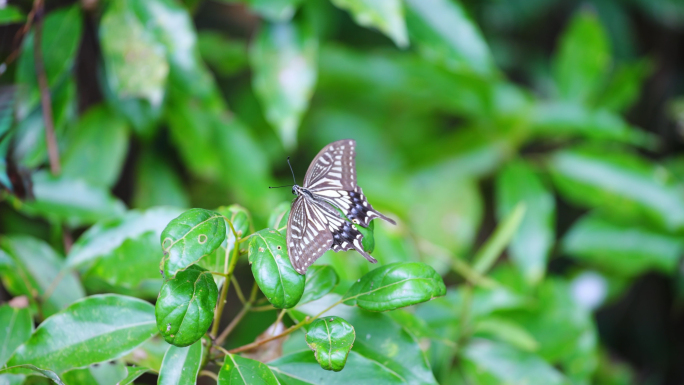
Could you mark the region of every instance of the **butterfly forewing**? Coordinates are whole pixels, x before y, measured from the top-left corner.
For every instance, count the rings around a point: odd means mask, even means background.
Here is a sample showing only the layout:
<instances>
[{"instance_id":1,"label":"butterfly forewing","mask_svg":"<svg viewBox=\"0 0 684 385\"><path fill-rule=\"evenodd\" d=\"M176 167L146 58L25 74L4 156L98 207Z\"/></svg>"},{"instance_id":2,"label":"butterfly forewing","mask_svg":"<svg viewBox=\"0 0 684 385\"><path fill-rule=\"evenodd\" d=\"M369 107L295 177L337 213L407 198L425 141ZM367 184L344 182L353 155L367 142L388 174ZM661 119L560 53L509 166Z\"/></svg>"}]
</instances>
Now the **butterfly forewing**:
<instances>
[{"instance_id":1,"label":"butterfly forewing","mask_svg":"<svg viewBox=\"0 0 684 385\"><path fill-rule=\"evenodd\" d=\"M331 248L333 241L333 235L328 226L327 220L314 205L313 206L306 196L299 196L293 204L290 215L288 219L287 232L287 244L289 259L295 270L302 274L306 271L309 266L314 262L324 253Z\"/></svg>"},{"instance_id":2,"label":"butterfly forewing","mask_svg":"<svg viewBox=\"0 0 684 385\"><path fill-rule=\"evenodd\" d=\"M306 174L304 181L304 187L312 191L333 190L352 190L356 186L355 165L355 149L356 143L352 140L339 140L328 145L319 152L312 162Z\"/></svg>"}]
</instances>

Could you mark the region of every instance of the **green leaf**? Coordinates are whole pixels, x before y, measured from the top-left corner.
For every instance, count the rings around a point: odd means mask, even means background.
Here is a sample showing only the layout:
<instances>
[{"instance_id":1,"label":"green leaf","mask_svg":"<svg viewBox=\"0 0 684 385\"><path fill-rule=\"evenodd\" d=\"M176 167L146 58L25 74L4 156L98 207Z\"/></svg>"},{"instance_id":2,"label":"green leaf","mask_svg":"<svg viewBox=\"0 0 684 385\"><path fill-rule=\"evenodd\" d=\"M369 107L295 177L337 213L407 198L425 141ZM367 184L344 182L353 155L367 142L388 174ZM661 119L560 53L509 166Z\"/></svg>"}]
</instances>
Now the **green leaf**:
<instances>
[{"instance_id":1,"label":"green leaf","mask_svg":"<svg viewBox=\"0 0 684 385\"><path fill-rule=\"evenodd\" d=\"M647 78L653 73L654 67L653 63L649 60L643 59L630 63L618 65L613 74L609 82L596 97L594 104L613 111L622 112L629 108L637 101L641 94L643 85Z\"/></svg>"},{"instance_id":2,"label":"green leaf","mask_svg":"<svg viewBox=\"0 0 684 385\"><path fill-rule=\"evenodd\" d=\"M242 40L228 39L224 34L211 31L200 31L198 34L198 48L202 57L213 70L218 75L226 77L235 75L247 69L248 66L247 49L246 43Z\"/></svg>"},{"instance_id":3,"label":"green leaf","mask_svg":"<svg viewBox=\"0 0 684 385\"><path fill-rule=\"evenodd\" d=\"M34 329L33 321L30 312L28 308L16 308L6 304L0 307L0 330L2 330L5 336L0 344L0 368L3 367L16 348L28 340Z\"/></svg>"},{"instance_id":4,"label":"green leaf","mask_svg":"<svg viewBox=\"0 0 684 385\"><path fill-rule=\"evenodd\" d=\"M149 369L144 367L126 366L127 376L116 384L119 385L126 385L131 384L138 378L142 375L149 371Z\"/></svg>"},{"instance_id":5,"label":"green leaf","mask_svg":"<svg viewBox=\"0 0 684 385\"><path fill-rule=\"evenodd\" d=\"M534 352L539 348L539 344L526 330L516 323L508 320L502 317L488 317L477 322L474 331L475 336L485 336L492 337L524 351Z\"/></svg>"},{"instance_id":6,"label":"green leaf","mask_svg":"<svg viewBox=\"0 0 684 385\"><path fill-rule=\"evenodd\" d=\"M18 8L16 6L10 5L5 4L4 8L0 9L0 25L6 25L11 24L20 23L24 21L26 17L22 11Z\"/></svg>"},{"instance_id":7,"label":"green leaf","mask_svg":"<svg viewBox=\"0 0 684 385\"><path fill-rule=\"evenodd\" d=\"M292 23L276 23L272 24L264 23L250 50L250 60L253 72L253 88L265 111L266 118L276 129L285 147L291 149L295 146L297 138L297 132L301 119L307 108L315 85L317 74L317 60L318 42L315 36L308 28Z\"/></svg>"},{"instance_id":8,"label":"green leaf","mask_svg":"<svg viewBox=\"0 0 684 385\"><path fill-rule=\"evenodd\" d=\"M128 238L118 247L108 254L102 255L87 269L83 269L82 280L90 292L113 292L150 299L155 299L164 281L163 280L158 268L162 253L158 245L159 233L154 231L149 231L134 238Z\"/></svg>"},{"instance_id":9,"label":"green leaf","mask_svg":"<svg viewBox=\"0 0 684 385\"><path fill-rule=\"evenodd\" d=\"M67 258L67 266L72 267L88 266L99 259L115 253L126 241L136 241L145 236L149 231L160 235L168 223L182 213L180 209L164 207L158 207L143 211L135 210L128 211L125 215L117 219L100 221L82 234L72 247ZM162 256L161 250L157 255Z\"/></svg>"},{"instance_id":10,"label":"green leaf","mask_svg":"<svg viewBox=\"0 0 684 385\"><path fill-rule=\"evenodd\" d=\"M323 369L338 372L344 368L349 353L356 337L354 330L351 324L339 317L332 316L328 317L318 318L309 325L306 335L306 341L308 345L314 352L316 359Z\"/></svg>"},{"instance_id":11,"label":"green leaf","mask_svg":"<svg viewBox=\"0 0 684 385\"><path fill-rule=\"evenodd\" d=\"M128 149L128 131L126 122L103 105L99 105L88 110L80 119L77 124L70 132L67 149L62 155L62 175L68 178L75 179L82 178L94 186L105 186L112 187L119 177Z\"/></svg>"},{"instance_id":12,"label":"green leaf","mask_svg":"<svg viewBox=\"0 0 684 385\"><path fill-rule=\"evenodd\" d=\"M185 212L170 222L161 234L161 242L164 255L162 262L164 272L170 277L175 276L176 272L189 266L208 254L212 253L219 247L226 237L226 226L223 217L215 212L203 209L195 208Z\"/></svg>"},{"instance_id":13,"label":"green leaf","mask_svg":"<svg viewBox=\"0 0 684 385\"><path fill-rule=\"evenodd\" d=\"M345 295L345 303L349 305L356 305L364 309L374 311L382 311L391 310L420 303L446 294L446 288L442 279L433 268L425 264L417 262L405 262L385 265L375 269L365 275L352 285Z\"/></svg>"},{"instance_id":14,"label":"green leaf","mask_svg":"<svg viewBox=\"0 0 684 385\"><path fill-rule=\"evenodd\" d=\"M347 10L351 13L358 24L367 27L375 27L384 33L394 41L397 46L404 48L408 46L408 39L404 17L404 12L402 4L400 0L332 0L333 4L340 8Z\"/></svg>"},{"instance_id":15,"label":"green leaf","mask_svg":"<svg viewBox=\"0 0 684 385\"><path fill-rule=\"evenodd\" d=\"M684 203L681 198L681 193L675 184L663 179L661 169L636 155L625 152L599 148L589 148L585 149L565 150L555 153L551 158L550 167L553 180L559 192L570 201L583 206L597 207L615 217L634 219L641 219L645 217L668 230L676 230L684 228Z\"/></svg>"},{"instance_id":16,"label":"green leaf","mask_svg":"<svg viewBox=\"0 0 684 385\"><path fill-rule=\"evenodd\" d=\"M346 369L338 373L323 371L309 351L302 355L290 355L269 363L270 366L297 378L303 379L315 384L378 384L410 383L437 384L429 364L415 337L391 318L387 313L375 313L356 308L337 308L323 314L322 317L329 317L336 313L342 312L345 320L353 325L357 337L347 360ZM339 299L338 295L330 295L297 309L310 316L317 314ZM272 368L280 378L282 374Z\"/></svg>"},{"instance_id":17,"label":"green leaf","mask_svg":"<svg viewBox=\"0 0 684 385\"><path fill-rule=\"evenodd\" d=\"M99 33L108 85L120 99L133 98L144 98L153 106L161 105L164 95L166 82L169 75L169 65L165 56L165 47L157 41L145 24L137 17L128 1L124 0L114 0L109 3L102 17Z\"/></svg>"},{"instance_id":18,"label":"green leaf","mask_svg":"<svg viewBox=\"0 0 684 385\"><path fill-rule=\"evenodd\" d=\"M295 12L303 0L241 0L248 4L250 9L269 21L288 21L294 16ZM220 0L229 2L234 0Z\"/></svg>"},{"instance_id":19,"label":"green leaf","mask_svg":"<svg viewBox=\"0 0 684 385\"><path fill-rule=\"evenodd\" d=\"M66 385L62 381L57 374L50 370L42 369L33 365L27 364L23 364L21 365L16 365L6 368L0 369L0 375L4 372L15 372L20 371L23 373L39 375L43 377L47 378L53 381L58 385Z\"/></svg>"},{"instance_id":20,"label":"green leaf","mask_svg":"<svg viewBox=\"0 0 684 385\"><path fill-rule=\"evenodd\" d=\"M548 258L555 239L555 203L553 195L527 162L521 161L515 161L507 165L500 171L496 181L496 199L498 219L501 221L513 212L517 204L523 203L526 210L518 229L513 237L509 246L509 252L513 262L524 276L527 282L534 285L540 281L544 275Z\"/></svg>"},{"instance_id":21,"label":"green leaf","mask_svg":"<svg viewBox=\"0 0 684 385\"><path fill-rule=\"evenodd\" d=\"M356 227L363 236L362 243L363 248L366 252L371 253L374 251L375 247L374 229L375 225L374 226L374 221L371 221L368 227L358 226Z\"/></svg>"},{"instance_id":22,"label":"green leaf","mask_svg":"<svg viewBox=\"0 0 684 385\"><path fill-rule=\"evenodd\" d=\"M24 235L12 235L0 238L0 264L1 278L4 286L13 296L25 295L29 298L36 296L44 296L48 290L52 290L51 296L43 299L41 304L44 318L64 308L69 304L85 295L84 290L74 274L65 269L63 259L44 241Z\"/></svg>"},{"instance_id":23,"label":"green leaf","mask_svg":"<svg viewBox=\"0 0 684 385\"><path fill-rule=\"evenodd\" d=\"M302 304L316 300L327 294L337 286L339 279L335 270L332 266L326 265L314 265L309 267L306 277L304 292L298 303Z\"/></svg>"},{"instance_id":24,"label":"green leaf","mask_svg":"<svg viewBox=\"0 0 684 385\"><path fill-rule=\"evenodd\" d=\"M133 207L144 209L156 206L167 206L185 208L190 207L190 198L185 190L184 183L178 173L170 163L171 159L165 156L159 151L148 148L141 153L136 167L135 182L135 186L133 196Z\"/></svg>"},{"instance_id":25,"label":"green leaf","mask_svg":"<svg viewBox=\"0 0 684 385\"><path fill-rule=\"evenodd\" d=\"M150 370L158 373L160 370L162 362L167 350L172 346L165 342L161 336L157 335L148 340L122 358L126 363L149 369Z\"/></svg>"},{"instance_id":26,"label":"green leaf","mask_svg":"<svg viewBox=\"0 0 684 385\"><path fill-rule=\"evenodd\" d=\"M491 74L495 72L493 60L488 46L477 26L466 13L464 8L458 3L445 0L407 0L407 11L406 20L412 41L417 45L420 51L428 60L442 64L454 71L468 71L483 74Z\"/></svg>"},{"instance_id":27,"label":"green leaf","mask_svg":"<svg viewBox=\"0 0 684 385\"><path fill-rule=\"evenodd\" d=\"M64 80L74 64L82 33L83 22L79 4L74 6L62 7L46 14L43 24L43 31L41 47L45 72L49 87L53 89ZM22 85L23 89L19 94L18 119L24 118L39 102L39 92L34 59L34 34L32 29L23 39L21 52L17 62L16 77L16 83Z\"/></svg>"},{"instance_id":28,"label":"green leaf","mask_svg":"<svg viewBox=\"0 0 684 385\"><path fill-rule=\"evenodd\" d=\"M561 38L560 46L556 55L554 65L554 73L559 92L562 99L584 102L605 84L607 72L611 64L611 50L608 38L596 14L585 10L577 13L573 18Z\"/></svg>"},{"instance_id":29,"label":"green leaf","mask_svg":"<svg viewBox=\"0 0 684 385\"><path fill-rule=\"evenodd\" d=\"M268 227L275 229L279 231L286 229L287 224L292 203L290 202L282 202L271 212L268 221Z\"/></svg>"},{"instance_id":30,"label":"green leaf","mask_svg":"<svg viewBox=\"0 0 684 385\"><path fill-rule=\"evenodd\" d=\"M479 339L473 339L466 347L463 353L465 359L476 367L477 371L491 374L502 383L540 385L570 384L562 374L539 357L531 353L519 351L505 344Z\"/></svg>"},{"instance_id":31,"label":"green leaf","mask_svg":"<svg viewBox=\"0 0 684 385\"><path fill-rule=\"evenodd\" d=\"M66 309L50 317L40 324L29 340L18 348L8 362L8 366L24 364L31 364L59 372L121 357L155 334L154 309L149 303L135 298L111 294L91 296L75 302Z\"/></svg>"},{"instance_id":32,"label":"green leaf","mask_svg":"<svg viewBox=\"0 0 684 385\"><path fill-rule=\"evenodd\" d=\"M598 266L604 270L623 276L630 277L655 269L668 274L673 273L677 267L681 255L684 250L684 243L680 237L656 232L635 224L629 225L616 223L596 214L590 214L583 217L574 224L564 238L562 244L564 252L588 264Z\"/></svg>"},{"instance_id":33,"label":"green leaf","mask_svg":"<svg viewBox=\"0 0 684 385\"><path fill-rule=\"evenodd\" d=\"M89 367L77 369L73 369L61 374L63 381L68 385L110 385L115 384L119 385L128 374L127 368L122 362L117 360L103 363L90 365Z\"/></svg>"},{"instance_id":34,"label":"green leaf","mask_svg":"<svg viewBox=\"0 0 684 385\"><path fill-rule=\"evenodd\" d=\"M190 346L184 347L171 346L167 351L162 364L159 374L158 384L170 385L181 384L192 384L196 383L198 374L201 368L202 358L204 350L202 340L200 339Z\"/></svg>"},{"instance_id":35,"label":"green leaf","mask_svg":"<svg viewBox=\"0 0 684 385\"><path fill-rule=\"evenodd\" d=\"M280 384L269 367L263 363L236 355L229 354L225 357L225 361L218 374L217 385L247 385L254 384L275 385Z\"/></svg>"},{"instance_id":36,"label":"green leaf","mask_svg":"<svg viewBox=\"0 0 684 385\"><path fill-rule=\"evenodd\" d=\"M366 357L352 350L347 360L348 369L340 372L323 371L313 355L309 351L304 351L287 355L269 363L269 367L279 380L281 384L295 384L338 385L353 384L363 385L384 384L391 385L409 383L406 379L381 363Z\"/></svg>"},{"instance_id":37,"label":"green leaf","mask_svg":"<svg viewBox=\"0 0 684 385\"><path fill-rule=\"evenodd\" d=\"M33 191L36 198L35 201L26 201L21 207L22 211L32 216L39 216L54 222L64 222L73 227L94 223L100 220L121 216L125 210L125 206L120 200L113 196L109 190L103 187L94 186L81 179L70 179L66 177L52 177L47 171L39 171L33 175Z\"/></svg>"},{"instance_id":38,"label":"green leaf","mask_svg":"<svg viewBox=\"0 0 684 385\"><path fill-rule=\"evenodd\" d=\"M298 303L303 294L305 285L305 276L296 272L289 261L286 244L286 238L275 230L265 229L255 233L251 238L249 246L249 254L248 258L251 265L252 272L259 287L272 305L280 309L292 308Z\"/></svg>"},{"instance_id":39,"label":"green leaf","mask_svg":"<svg viewBox=\"0 0 684 385\"><path fill-rule=\"evenodd\" d=\"M157 326L161 334L168 343L180 347L188 346L196 342L205 334L212 322L218 296L218 289L212 277L211 273L195 265L192 265L185 270L179 271L175 278L168 280L162 287L155 308Z\"/></svg>"},{"instance_id":40,"label":"green leaf","mask_svg":"<svg viewBox=\"0 0 684 385\"><path fill-rule=\"evenodd\" d=\"M220 207L215 211L227 218L230 223L237 234L238 238L243 238L252 232L251 229L253 227L252 223L252 219L248 211L243 207L234 203L233 205ZM228 236L233 237L232 230ZM227 231L231 231L229 227Z\"/></svg>"},{"instance_id":41,"label":"green leaf","mask_svg":"<svg viewBox=\"0 0 684 385\"><path fill-rule=\"evenodd\" d=\"M656 140L654 136L631 125L619 115L605 109L591 109L574 102L555 102L539 102L534 105L532 115L531 130L539 137L545 139L572 138L577 137L593 139L604 141L616 141L651 148Z\"/></svg>"}]
</instances>

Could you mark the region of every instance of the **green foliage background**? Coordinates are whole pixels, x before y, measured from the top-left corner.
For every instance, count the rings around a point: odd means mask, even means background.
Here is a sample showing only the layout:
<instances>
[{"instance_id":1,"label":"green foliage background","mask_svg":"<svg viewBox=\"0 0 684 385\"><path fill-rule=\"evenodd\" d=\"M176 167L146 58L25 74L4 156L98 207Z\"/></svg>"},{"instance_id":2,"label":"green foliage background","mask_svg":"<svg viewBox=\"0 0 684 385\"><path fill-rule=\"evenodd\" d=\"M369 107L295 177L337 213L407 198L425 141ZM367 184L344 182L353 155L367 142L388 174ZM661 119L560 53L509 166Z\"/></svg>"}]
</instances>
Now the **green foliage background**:
<instances>
[{"instance_id":1,"label":"green foliage background","mask_svg":"<svg viewBox=\"0 0 684 385\"><path fill-rule=\"evenodd\" d=\"M59 378L67 384L133 382L176 381L184 375L169 372L180 365L195 375L208 355L201 343L173 348L156 335L152 305L165 279L159 274L161 230L186 209L241 205L248 214L240 220L233 211L218 211L240 229L238 238L267 227L280 229L291 197L288 189L269 190L267 186L291 183L285 158L290 155L299 182L313 156L326 144L345 137L357 140L358 182L373 205L400 224L375 223L373 256L383 265L395 262L422 262L434 267L447 285L447 296L384 314L345 306L339 315L355 328L356 342L337 378L319 368L300 329L279 347L281 357L228 355L218 374L218 383L236 381L230 367L240 367L273 383L292 371L351 384L373 377L375 383L508 384L667 384L684 382L681 255L684 245L684 159L682 152L681 58L676 53L684 21L684 5L670 0L589 1L321 0L113 0L47 1L44 20L32 17L33 1L21 0L0 9L2 66L0 98L0 325L8 329L0 350L0 363L34 364L19 374L0 374L4 383L23 384L27 373ZM288 325L317 313L375 267L355 253L327 253L320 261L326 275L303 294L318 300L288 310ZM67 306L95 323L110 323L113 329L94 339L104 354L73 355L69 349L85 349L67 336L49 358L33 358L47 331L61 334ZM277 310L250 311L223 344L228 350L250 343L278 318ZM218 253L236 249L235 279L248 295L254 279L246 254L230 235ZM37 23L42 25L41 53L52 109L52 117L44 116L34 47ZM54 123L61 170L51 173L44 122ZM242 307L232 287L221 324L224 329ZM223 272L220 257L201 260L204 269ZM121 307L132 313L110 316L98 308Z\"/></svg>"}]
</instances>

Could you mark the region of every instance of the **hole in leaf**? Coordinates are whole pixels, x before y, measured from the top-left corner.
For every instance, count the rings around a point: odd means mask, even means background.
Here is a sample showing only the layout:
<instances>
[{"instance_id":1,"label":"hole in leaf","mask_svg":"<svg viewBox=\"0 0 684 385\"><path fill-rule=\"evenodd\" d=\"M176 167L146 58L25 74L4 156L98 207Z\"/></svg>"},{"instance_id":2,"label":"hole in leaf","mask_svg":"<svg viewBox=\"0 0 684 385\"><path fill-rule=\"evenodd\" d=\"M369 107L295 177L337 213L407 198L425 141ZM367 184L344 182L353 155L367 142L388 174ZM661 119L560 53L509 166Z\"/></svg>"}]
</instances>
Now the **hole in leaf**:
<instances>
[{"instance_id":1,"label":"hole in leaf","mask_svg":"<svg viewBox=\"0 0 684 385\"><path fill-rule=\"evenodd\" d=\"M206 235L204 234L200 234L198 237L198 241L201 245L202 244L206 243L207 239L208 239Z\"/></svg>"},{"instance_id":2,"label":"hole in leaf","mask_svg":"<svg viewBox=\"0 0 684 385\"><path fill-rule=\"evenodd\" d=\"M281 246L277 246L277 249L280 250L281 250Z\"/></svg>"}]
</instances>

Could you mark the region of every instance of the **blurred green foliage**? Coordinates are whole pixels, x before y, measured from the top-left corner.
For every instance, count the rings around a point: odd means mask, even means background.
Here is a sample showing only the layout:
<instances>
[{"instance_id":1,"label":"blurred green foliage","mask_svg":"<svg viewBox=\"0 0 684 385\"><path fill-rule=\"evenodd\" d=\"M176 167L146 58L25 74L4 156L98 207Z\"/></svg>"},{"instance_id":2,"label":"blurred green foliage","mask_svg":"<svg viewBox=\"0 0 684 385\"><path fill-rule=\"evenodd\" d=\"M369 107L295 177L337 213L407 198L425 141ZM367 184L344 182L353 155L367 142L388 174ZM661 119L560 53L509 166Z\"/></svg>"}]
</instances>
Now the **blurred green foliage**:
<instances>
[{"instance_id":1,"label":"blurred green foliage","mask_svg":"<svg viewBox=\"0 0 684 385\"><path fill-rule=\"evenodd\" d=\"M682 325L684 212L683 99L653 91L674 65L650 50L677 51L669 40L684 28L684 5L674 0L585 1L353 0L46 0L45 12L31 12L41 1L22 0L0 7L3 63L0 69L0 323L13 336L2 340L0 367L19 365L0 379L15 385L41 376L70 383L130 383L148 371L159 375L160 383L192 382L209 361L219 364L217 383L248 383L252 375L267 383L311 383L570 384L682 383L682 338L665 335L663 313L644 313L656 320L639 319L623 337L620 308L642 288L639 280L654 276L666 282L664 291L645 301L659 304L664 296L672 324ZM342 138L356 139L358 180L374 207L399 221L396 227L382 222L365 230L364 246L381 263L377 271L355 253L325 254L304 279L279 252L289 211L289 191L267 189L291 181L285 158L291 154L296 180L301 181L311 158L326 144ZM180 349L159 339L177 331L155 329L152 302L160 293L203 316L183 324L191 335ZM215 356L217 336L222 349L234 349L274 334L278 326L298 325L287 340ZM337 347L321 318L312 326L307 319L342 301L332 312L346 327ZM177 271L194 273L213 298L187 282L184 298L169 291ZM226 317L205 338L218 288L227 290L234 269L230 297L215 310ZM58 148L60 172L51 172L48 146ZM86 331L98 352L89 352L83 339L68 330ZM46 140L46 126L54 126L56 143ZM336 362L322 363L316 357L334 354ZM305 343L313 341L320 351L315 356ZM49 97L51 114L45 115L45 97ZM418 287L410 279L431 281Z\"/></svg>"}]
</instances>

